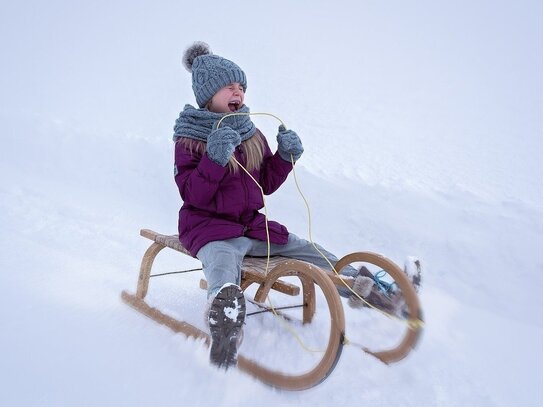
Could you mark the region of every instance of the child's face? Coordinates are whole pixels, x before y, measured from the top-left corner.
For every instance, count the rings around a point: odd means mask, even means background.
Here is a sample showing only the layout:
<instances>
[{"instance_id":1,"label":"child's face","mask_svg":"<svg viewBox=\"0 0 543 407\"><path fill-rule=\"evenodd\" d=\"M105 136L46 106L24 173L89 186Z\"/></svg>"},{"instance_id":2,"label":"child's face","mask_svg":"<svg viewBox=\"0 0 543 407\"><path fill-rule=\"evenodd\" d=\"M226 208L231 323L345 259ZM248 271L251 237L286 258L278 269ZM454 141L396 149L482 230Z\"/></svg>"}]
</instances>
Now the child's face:
<instances>
[{"instance_id":1,"label":"child's face","mask_svg":"<svg viewBox=\"0 0 543 407\"><path fill-rule=\"evenodd\" d=\"M242 86L238 83L233 83L220 89L212 98L208 104L207 109L216 113L227 113L234 112L242 106L244 101L244 91Z\"/></svg>"}]
</instances>

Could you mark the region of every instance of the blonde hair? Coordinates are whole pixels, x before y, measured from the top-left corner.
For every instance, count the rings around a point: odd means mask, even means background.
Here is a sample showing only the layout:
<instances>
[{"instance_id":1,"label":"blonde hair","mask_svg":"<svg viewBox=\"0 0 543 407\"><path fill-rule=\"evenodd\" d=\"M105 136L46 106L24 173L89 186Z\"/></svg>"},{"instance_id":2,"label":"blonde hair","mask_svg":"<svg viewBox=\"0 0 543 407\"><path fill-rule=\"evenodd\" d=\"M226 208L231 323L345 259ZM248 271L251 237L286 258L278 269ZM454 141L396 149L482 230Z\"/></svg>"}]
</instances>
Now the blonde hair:
<instances>
[{"instance_id":1,"label":"blonde hair","mask_svg":"<svg viewBox=\"0 0 543 407\"><path fill-rule=\"evenodd\" d=\"M263 162L264 150L263 136L257 128L255 135L246 140L241 143L241 149L246 158L245 168L250 172L260 168ZM180 137L176 143L180 143L189 150L191 154L195 153L201 155L205 154L206 144L205 142L185 137ZM233 155L228 162L228 167L230 172L235 173L240 170L238 164L234 159Z\"/></svg>"}]
</instances>

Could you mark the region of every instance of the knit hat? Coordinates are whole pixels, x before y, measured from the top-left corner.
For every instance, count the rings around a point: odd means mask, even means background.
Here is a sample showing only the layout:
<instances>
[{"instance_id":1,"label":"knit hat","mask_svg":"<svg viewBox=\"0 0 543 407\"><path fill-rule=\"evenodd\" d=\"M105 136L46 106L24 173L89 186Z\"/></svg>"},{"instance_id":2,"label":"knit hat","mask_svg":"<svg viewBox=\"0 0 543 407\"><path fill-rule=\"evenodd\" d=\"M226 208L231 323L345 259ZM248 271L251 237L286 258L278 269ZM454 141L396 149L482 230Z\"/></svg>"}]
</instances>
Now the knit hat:
<instances>
[{"instance_id":1,"label":"knit hat","mask_svg":"<svg viewBox=\"0 0 543 407\"><path fill-rule=\"evenodd\" d=\"M196 42L186 49L183 56L183 64L188 71L192 73L192 86L196 99L197 103L200 108L204 107L215 94L222 88L232 83L240 83L245 91L247 87L247 82L245 74L241 68L233 62L225 58L212 54L209 45L203 42Z\"/></svg>"}]
</instances>

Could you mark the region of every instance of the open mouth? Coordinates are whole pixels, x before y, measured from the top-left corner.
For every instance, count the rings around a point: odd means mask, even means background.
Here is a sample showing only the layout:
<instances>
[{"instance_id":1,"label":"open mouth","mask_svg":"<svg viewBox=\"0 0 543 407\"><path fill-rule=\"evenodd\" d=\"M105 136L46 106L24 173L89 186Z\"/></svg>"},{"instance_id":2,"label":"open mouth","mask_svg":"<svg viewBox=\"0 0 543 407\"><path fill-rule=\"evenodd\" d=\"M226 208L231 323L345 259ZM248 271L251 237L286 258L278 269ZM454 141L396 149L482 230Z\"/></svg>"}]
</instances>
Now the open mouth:
<instances>
[{"instance_id":1,"label":"open mouth","mask_svg":"<svg viewBox=\"0 0 543 407\"><path fill-rule=\"evenodd\" d=\"M239 101L232 101L228 103L228 106L231 112L234 112L240 108L241 102Z\"/></svg>"}]
</instances>

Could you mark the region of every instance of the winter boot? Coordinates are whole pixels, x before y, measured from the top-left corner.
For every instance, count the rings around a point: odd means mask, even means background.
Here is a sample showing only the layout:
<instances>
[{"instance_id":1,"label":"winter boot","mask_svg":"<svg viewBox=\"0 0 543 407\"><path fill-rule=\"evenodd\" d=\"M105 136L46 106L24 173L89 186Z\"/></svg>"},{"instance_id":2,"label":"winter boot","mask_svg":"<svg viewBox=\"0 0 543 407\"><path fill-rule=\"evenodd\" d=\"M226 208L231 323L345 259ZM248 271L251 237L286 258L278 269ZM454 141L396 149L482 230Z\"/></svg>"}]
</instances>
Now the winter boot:
<instances>
[{"instance_id":1,"label":"winter boot","mask_svg":"<svg viewBox=\"0 0 543 407\"><path fill-rule=\"evenodd\" d=\"M397 315L401 315L401 307L403 304L400 293L391 290L387 292L379 288L375 283L375 279L362 275L356 277L352 288L358 295L351 295L348 300L349 307L357 309L372 306L390 314Z\"/></svg>"},{"instance_id":2,"label":"winter boot","mask_svg":"<svg viewBox=\"0 0 543 407\"><path fill-rule=\"evenodd\" d=\"M414 288L416 292L419 292L422 280L422 268L420 260L418 258L410 256L411 257L407 257L404 263L404 274L408 277ZM373 274L364 266L362 265L358 272L358 276L364 276L373 279L375 278Z\"/></svg>"},{"instance_id":3,"label":"winter boot","mask_svg":"<svg viewBox=\"0 0 543 407\"><path fill-rule=\"evenodd\" d=\"M244 323L246 311L245 299L240 287L234 284L225 284L219 291L213 300L210 307L208 320L211 334L211 339L210 360L212 364L226 369L237 364L237 352L243 323Z\"/></svg>"},{"instance_id":4,"label":"winter boot","mask_svg":"<svg viewBox=\"0 0 543 407\"><path fill-rule=\"evenodd\" d=\"M359 274L355 278L352 289L359 295L350 295L348 303L351 308L360 308L372 306L392 315L403 317L405 313L405 302L401 293L397 289L394 284L391 285L379 280L378 275L374 275L363 265L359 270ZM406 260L406 267L404 271L417 291L420 285L420 262L415 259L408 265Z\"/></svg>"}]
</instances>

